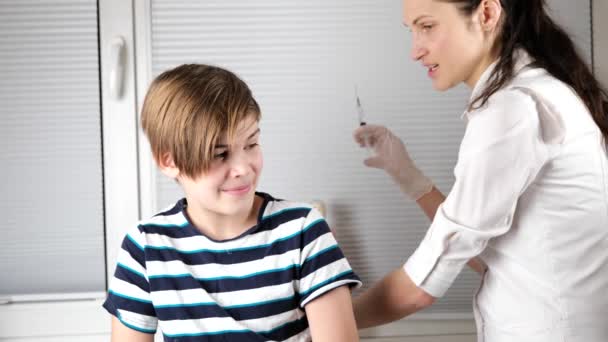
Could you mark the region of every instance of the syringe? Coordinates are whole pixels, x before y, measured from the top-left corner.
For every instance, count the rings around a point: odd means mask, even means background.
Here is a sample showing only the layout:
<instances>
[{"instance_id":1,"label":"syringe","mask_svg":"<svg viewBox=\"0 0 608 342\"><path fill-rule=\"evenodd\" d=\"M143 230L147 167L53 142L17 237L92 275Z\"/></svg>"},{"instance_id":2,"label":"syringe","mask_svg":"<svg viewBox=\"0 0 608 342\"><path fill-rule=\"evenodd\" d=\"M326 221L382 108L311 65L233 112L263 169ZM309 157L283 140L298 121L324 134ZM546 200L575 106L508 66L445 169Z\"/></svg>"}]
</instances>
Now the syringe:
<instances>
[{"instance_id":1,"label":"syringe","mask_svg":"<svg viewBox=\"0 0 608 342\"><path fill-rule=\"evenodd\" d=\"M360 126L366 125L365 116L364 110L363 110L358 93L357 86L355 85L356 105L358 113L358 118Z\"/></svg>"}]
</instances>

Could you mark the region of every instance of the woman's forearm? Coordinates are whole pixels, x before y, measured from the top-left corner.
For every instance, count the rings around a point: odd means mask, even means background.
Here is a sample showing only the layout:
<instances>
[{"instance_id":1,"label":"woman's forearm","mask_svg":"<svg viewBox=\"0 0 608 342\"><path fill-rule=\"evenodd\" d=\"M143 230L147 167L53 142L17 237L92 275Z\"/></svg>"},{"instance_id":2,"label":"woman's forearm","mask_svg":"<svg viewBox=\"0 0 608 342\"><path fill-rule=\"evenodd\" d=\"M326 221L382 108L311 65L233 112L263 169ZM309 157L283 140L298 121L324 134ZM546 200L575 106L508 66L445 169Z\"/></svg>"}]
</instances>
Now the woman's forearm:
<instances>
[{"instance_id":1,"label":"woman's forearm","mask_svg":"<svg viewBox=\"0 0 608 342\"><path fill-rule=\"evenodd\" d=\"M430 220L434 220L433 219L439 207L445 200L445 196L434 186L432 190L421 197L416 201L419 206Z\"/></svg>"}]
</instances>

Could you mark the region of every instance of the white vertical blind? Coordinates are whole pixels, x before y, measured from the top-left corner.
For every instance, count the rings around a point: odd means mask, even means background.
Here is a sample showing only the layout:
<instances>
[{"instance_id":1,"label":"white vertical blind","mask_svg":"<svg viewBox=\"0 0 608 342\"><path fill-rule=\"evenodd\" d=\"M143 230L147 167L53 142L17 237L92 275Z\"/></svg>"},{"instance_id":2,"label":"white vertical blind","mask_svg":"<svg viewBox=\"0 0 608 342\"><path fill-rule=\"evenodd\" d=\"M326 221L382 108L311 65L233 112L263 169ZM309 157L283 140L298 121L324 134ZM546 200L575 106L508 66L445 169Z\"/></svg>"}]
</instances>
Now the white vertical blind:
<instances>
[{"instance_id":1,"label":"white vertical blind","mask_svg":"<svg viewBox=\"0 0 608 342\"><path fill-rule=\"evenodd\" d=\"M0 0L0 115L0 178L3 179L0 194L0 233L0 297L22 295L103 291L105 286L101 143L97 30L97 4L95 0Z\"/></svg>"},{"instance_id":2,"label":"white vertical blind","mask_svg":"<svg viewBox=\"0 0 608 342\"><path fill-rule=\"evenodd\" d=\"M151 0L151 75L155 76L166 69L182 63L193 62L221 65L241 75L252 89L262 108L262 145L265 156L265 164L259 189L279 197L295 200L321 199L328 205L328 219L353 267L368 286L392 269L401 265L414 250L430 224L414 203L406 199L381 171L366 168L361 164L367 152L356 147L350 134L357 125L354 94L356 84L369 122L387 125L404 140L417 163L446 194L450 190L453 180L452 172L464 126L459 119L470 93L463 86L439 95L433 90L423 67L409 59L410 35L401 23L401 4L399 0L312 0L303 2L277 0L187 1ZM427 311L433 313L470 313L472 294L478 283L478 276L465 269L445 297ZM575 6L566 0L549 2L558 14L563 9L568 11L567 28L573 29L587 57L590 49L589 6ZM172 203L182 195L176 184L157 173L157 209Z\"/></svg>"}]
</instances>

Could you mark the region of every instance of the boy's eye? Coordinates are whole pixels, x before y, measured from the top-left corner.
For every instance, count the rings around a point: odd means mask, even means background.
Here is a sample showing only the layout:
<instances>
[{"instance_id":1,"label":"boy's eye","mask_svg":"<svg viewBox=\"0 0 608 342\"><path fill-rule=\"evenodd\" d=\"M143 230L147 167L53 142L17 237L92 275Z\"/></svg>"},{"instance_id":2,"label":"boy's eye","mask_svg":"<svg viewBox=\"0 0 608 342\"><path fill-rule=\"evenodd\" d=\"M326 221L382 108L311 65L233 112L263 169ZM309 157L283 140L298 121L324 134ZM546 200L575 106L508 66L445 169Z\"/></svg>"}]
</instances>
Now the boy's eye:
<instances>
[{"instance_id":1,"label":"boy's eye","mask_svg":"<svg viewBox=\"0 0 608 342\"><path fill-rule=\"evenodd\" d=\"M430 24L425 24L421 25L422 30L424 31L428 31L432 29L434 25Z\"/></svg>"},{"instance_id":2,"label":"boy's eye","mask_svg":"<svg viewBox=\"0 0 608 342\"><path fill-rule=\"evenodd\" d=\"M214 159L221 160L225 160L228 156L228 151L223 151L225 152L218 153L214 155Z\"/></svg>"}]
</instances>

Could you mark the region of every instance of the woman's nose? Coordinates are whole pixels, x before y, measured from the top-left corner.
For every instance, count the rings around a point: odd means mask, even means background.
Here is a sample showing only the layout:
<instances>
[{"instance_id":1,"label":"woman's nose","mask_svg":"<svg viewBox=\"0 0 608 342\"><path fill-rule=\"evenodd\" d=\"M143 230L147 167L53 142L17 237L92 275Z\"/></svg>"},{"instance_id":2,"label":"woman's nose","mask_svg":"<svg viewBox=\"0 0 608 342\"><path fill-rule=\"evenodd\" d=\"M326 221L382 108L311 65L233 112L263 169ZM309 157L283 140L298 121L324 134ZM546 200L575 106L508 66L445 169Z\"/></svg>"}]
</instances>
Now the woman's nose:
<instances>
[{"instance_id":1,"label":"woman's nose","mask_svg":"<svg viewBox=\"0 0 608 342\"><path fill-rule=\"evenodd\" d=\"M426 50L415 38L412 43L411 54L411 58L415 61L417 61L421 59L424 55L426 51Z\"/></svg>"}]
</instances>

